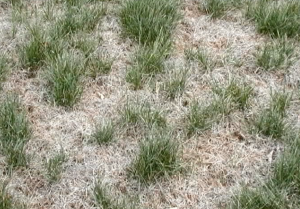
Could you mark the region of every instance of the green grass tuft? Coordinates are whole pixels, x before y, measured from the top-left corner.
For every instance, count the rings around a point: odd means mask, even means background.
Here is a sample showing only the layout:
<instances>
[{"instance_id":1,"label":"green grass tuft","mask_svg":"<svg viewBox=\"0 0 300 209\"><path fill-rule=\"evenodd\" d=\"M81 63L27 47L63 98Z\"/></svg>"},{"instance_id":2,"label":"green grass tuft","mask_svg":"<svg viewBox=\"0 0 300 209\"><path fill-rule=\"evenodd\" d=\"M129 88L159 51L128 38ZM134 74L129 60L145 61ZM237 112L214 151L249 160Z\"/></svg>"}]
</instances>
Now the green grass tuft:
<instances>
[{"instance_id":1,"label":"green grass tuft","mask_svg":"<svg viewBox=\"0 0 300 209\"><path fill-rule=\"evenodd\" d=\"M249 1L247 10L246 17L254 21L256 25L258 32L271 35L273 37L285 37L283 36L291 37L295 37L299 36L300 32L300 2L297 0L275 1L263 0L257 0L255 1Z\"/></svg>"},{"instance_id":2,"label":"green grass tuft","mask_svg":"<svg viewBox=\"0 0 300 209\"><path fill-rule=\"evenodd\" d=\"M276 70L282 68L288 68L292 63L292 58L294 54L294 48L293 44L289 42L285 39L281 39L280 41L277 41L270 43L264 45L263 48L259 48L259 49L255 55L256 59L257 66L261 67L262 69L267 71Z\"/></svg>"},{"instance_id":3,"label":"green grass tuft","mask_svg":"<svg viewBox=\"0 0 300 209\"><path fill-rule=\"evenodd\" d=\"M286 115L286 110L288 107L290 103L291 95L286 93L281 93L277 92L272 95L271 103L270 101L270 107L262 111L256 119L255 118L254 125L255 129L260 133L266 136L268 136L279 139L283 137L288 129L288 127L287 123L285 119Z\"/></svg>"},{"instance_id":4,"label":"green grass tuft","mask_svg":"<svg viewBox=\"0 0 300 209\"><path fill-rule=\"evenodd\" d=\"M144 45L152 45L161 35L163 42L168 41L171 37L171 35L177 24L181 16L178 11L179 7L179 0L162 0L158 1L154 0L127 0L122 6L120 13L120 18L125 34L134 39L138 41Z\"/></svg>"},{"instance_id":5,"label":"green grass tuft","mask_svg":"<svg viewBox=\"0 0 300 209\"><path fill-rule=\"evenodd\" d=\"M166 118L161 114L163 113L151 107L149 103L144 103L140 104L136 103L137 104L131 103L127 103L124 108L122 114L122 120L127 124L136 125L140 124L145 126L151 129L154 127L159 128L166 128L167 124L166 122Z\"/></svg>"},{"instance_id":6,"label":"green grass tuft","mask_svg":"<svg viewBox=\"0 0 300 209\"><path fill-rule=\"evenodd\" d=\"M187 76L187 70L181 70L181 71L173 73L167 82L165 82L164 86L164 90L166 93L166 95L169 99L174 100L177 95L181 95L183 92L185 88Z\"/></svg>"},{"instance_id":7,"label":"green grass tuft","mask_svg":"<svg viewBox=\"0 0 300 209\"><path fill-rule=\"evenodd\" d=\"M155 134L145 138L140 144L140 149L139 153L132 163L129 169L129 174L135 178L136 178L142 183L148 184L165 176L171 175L181 170L179 152L179 148L178 144L175 139L171 139L167 134Z\"/></svg>"},{"instance_id":8,"label":"green grass tuft","mask_svg":"<svg viewBox=\"0 0 300 209\"><path fill-rule=\"evenodd\" d=\"M171 42L168 41L162 42L162 39L157 39L153 45L154 46L148 47L140 47L140 48L136 53L134 62L135 62L134 66L131 67L127 73L126 77L126 81L132 84L135 90L142 88L142 84L144 83L144 78L147 77L152 77L156 75L158 73L162 73L164 69L164 62L166 58L167 57L171 46Z\"/></svg>"},{"instance_id":9,"label":"green grass tuft","mask_svg":"<svg viewBox=\"0 0 300 209\"><path fill-rule=\"evenodd\" d=\"M201 6L200 5L200 9L208 14L210 14L213 19L222 17L223 16L225 12L228 8L230 2L227 0L205 0Z\"/></svg>"},{"instance_id":10,"label":"green grass tuft","mask_svg":"<svg viewBox=\"0 0 300 209\"><path fill-rule=\"evenodd\" d=\"M9 67L8 64L8 60L4 54L1 54L0 57L0 91L2 88L1 84L2 86L2 84L6 79L9 69L7 68Z\"/></svg>"},{"instance_id":11,"label":"green grass tuft","mask_svg":"<svg viewBox=\"0 0 300 209\"><path fill-rule=\"evenodd\" d=\"M107 122L109 123L99 124L97 126L95 132L92 136L92 141L94 141L98 143L99 145L106 144L107 144L113 141L114 137L114 132L115 132L114 128L114 124L111 122Z\"/></svg>"},{"instance_id":12,"label":"green grass tuft","mask_svg":"<svg viewBox=\"0 0 300 209\"><path fill-rule=\"evenodd\" d=\"M30 137L31 133L28 120L27 121L26 115L17 96L13 95L8 95L2 103L0 107L0 139L1 152L5 155L8 166L12 168L22 166L27 166L29 160L25 152L25 146Z\"/></svg>"},{"instance_id":13,"label":"green grass tuft","mask_svg":"<svg viewBox=\"0 0 300 209\"><path fill-rule=\"evenodd\" d=\"M83 65L80 61L81 59L72 54L64 53L56 59L50 61L48 68L48 75L50 91L50 95L55 104L63 106L71 107L80 99L82 92L83 88L81 84L81 77L83 73Z\"/></svg>"},{"instance_id":14,"label":"green grass tuft","mask_svg":"<svg viewBox=\"0 0 300 209\"><path fill-rule=\"evenodd\" d=\"M118 198L113 198L111 194L109 192L108 186L100 182L97 182L93 190L95 205L103 209L134 209L136 208L134 204L130 202L124 200L116 199Z\"/></svg>"},{"instance_id":15,"label":"green grass tuft","mask_svg":"<svg viewBox=\"0 0 300 209\"><path fill-rule=\"evenodd\" d=\"M208 129L210 129L213 124L219 121L222 117L223 116L228 115L232 109L232 103L230 99L231 98L227 98L222 97L218 98L214 98L212 102L208 105L204 105L197 102L194 102L191 106L190 110L187 115L186 117L187 123L187 135L190 136L198 132L202 132Z\"/></svg>"},{"instance_id":16,"label":"green grass tuft","mask_svg":"<svg viewBox=\"0 0 300 209\"><path fill-rule=\"evenodd\" d=\"M106 56L102 56L96 57L97 56L92 56L88 58L86 62L87 73L91 78L95 79L100 75L107 74L111 71L113 62L114 60Z\"/></svg>"},{"instance_id":17,"label":"green grass tuft","mask_svg":"<svg viewBox=\"0 0 300 209\"><path fill-rule=\"evenodd\" d=\"M1 184L0 197L0 208L3 209L24 209L27 207L23 204L21 204L14 199L10 194L8 194L6 187L7 187L7 183L5 182Z\"/></svg>"},{"instance_id":18,"label":"green grass tuft","mask_svg":"<svg viewBox=\"0 0 300 209\"><path fill-rule=\"evenodd\" d=\"M65 153L63 149L61 149L60 153L56 154L53 158L48 159L46 163L45 164L46 172L46 176L50 184L58 181L61 177L61 173L63 172L63 163L67 161L67 158Z\"/></svg>"},{"instance_id":19,"label":"green grass tuft","mask_svg":"<svg viewBox=\"0 0 300 209\"><path fill-rule=\"evenodd\" d=\"M189 50L185 50L185 56L188 61L195 61L205 70L212 70L217 64L217 63L206 50L200 48L196 50L188 49Z\"/></svg>"},{"instance_id":20,"label":"green grass tuft","mask_svg":"<svg viewBox=\"0 0 300 209\"><path fill-rule=\"evenodd\" d=\"M245 83L243 83L239 82L234 79L231 79L226 87L216 84L213 88L213 92L217 94L219 96L225 98L230 98L234 104L235 103L238 107L238 108L244 110L249 104L249 100L253 92L253 88Z\"/></svg>"}]
</instances>

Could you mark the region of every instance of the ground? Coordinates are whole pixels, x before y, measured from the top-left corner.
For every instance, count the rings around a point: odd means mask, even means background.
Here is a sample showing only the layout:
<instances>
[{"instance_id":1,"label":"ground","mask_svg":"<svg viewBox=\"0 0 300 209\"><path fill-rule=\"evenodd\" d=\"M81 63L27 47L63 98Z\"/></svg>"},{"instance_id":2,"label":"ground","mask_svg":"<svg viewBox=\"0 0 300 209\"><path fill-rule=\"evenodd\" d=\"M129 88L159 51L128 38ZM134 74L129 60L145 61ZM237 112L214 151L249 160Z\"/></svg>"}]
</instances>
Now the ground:
<instances>
[{"instance_id":1,"label":"ground","mask_svg":"<svg viewBox=\"0 0 300 209\"><path fill-rule=\"evenodd\" d=\"M111 193L121 196L132 196L138 199L138 208L196 208L224 208L232 196L243 184L252 185L260 184L260 180L266 178L272 169L272 163L282 150L283 144L265 137L249 133L242 113L238 111L223 119L203 134L195 135L188 139L183 136L184 118L188 111L190 103L194 100L205 101L211 97L211 80L223 83L232 77L247 81L254 89L255 97L251 98L251 107L246 114L250 117L268 104L271 90L280 90L287 86L291 89L295 87L300 77L299 61L292 65L288 73L276 72L272 73L257 71L253 54L260 45L270 38L258 33L253 23L245 19L241 11L236 9L227 12L225 17L218 19L211 19L209 15L198 10L199 1L184 0L181 7L182 18L174 33L174 48L166 63L168 69L184 68L185 62L185 49L204 47L214 58L222 61L223 64L208 72L200 71L196 65L191 66L188 74L186 87L181 97L176 97L174 101L166 100L160 85L164 79L168 78L168 73L159 75L154 84L147 85L141 90L134 91L125 79L126 70L132 63L132 57L137 48L137 43L130 39L122 36L122 30L117 13L121 3L117 1L105 2L108 11L94 33L100 34L103 40L96 50L105 50L114 60L111 71L108 75L98 76L95 80L87 78L84 85L84 89L81 99L71 110L49 103L45 97L47 91L42 71L32 78L27 76L27 71L17 65L13 66L0 94L2 98L10 92L16 92L20 97L32 127L32 136L28 142L26 152L32 156L29 167L15 170L10 177L6 172L5 156L0 157L0 180L9 180L8 190L18 200L26 203L28 208L47 208L51 209L70 208L94 208L92 190L95 182L100 179L110 187ZM166 114L167 122L175 129L182 148L182 156L187 172L174 175L145 187L127 177L126 170L138 151L138 143L141 137L138 130L132 135L119 127L114 142L106 146L95 145L88 142L96 124L106 119L118 120L120 111L129 98L147 101ZM12 8L4 6L0 9L0 49L11 56L12 60L18 60L17 48L26 38L24 25L19 25L17 35L12 38ZM59 151L62 146L68 158L60 180L56 183L49 185L44 175L43 162ZM288 116L297 122L297 108L292 104ZM35 6L40 10L44 6L38 1L31 1L32 11ZM241 65L235 64L241 61Z\"/></svg>"}]
</instances>

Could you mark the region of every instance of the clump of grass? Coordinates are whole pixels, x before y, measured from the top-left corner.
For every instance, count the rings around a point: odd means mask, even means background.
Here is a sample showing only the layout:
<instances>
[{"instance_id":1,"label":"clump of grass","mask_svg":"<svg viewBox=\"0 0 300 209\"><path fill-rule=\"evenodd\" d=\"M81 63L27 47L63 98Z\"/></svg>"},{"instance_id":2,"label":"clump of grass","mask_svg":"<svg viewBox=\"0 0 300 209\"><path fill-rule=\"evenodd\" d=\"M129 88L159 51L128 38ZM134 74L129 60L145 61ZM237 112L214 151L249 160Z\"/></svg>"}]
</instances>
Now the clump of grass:
<instances>
[{"instance_id":1,"label":"clump of grass","mask_svg":"<svg viewBox=\"0 0 300 209\"><path fill-rule=\"evenodd\" d=\"M243 188L238 195L236 195L233 199L233 200L229 206L228 209L241 209L239 208L248 209L260 209L264 208L269 209L267 208L277 209L290 208L285 196L281 193L282 192L276 188L278 187L273 187L270 185L264 185L263 187L256 189Z\"/></svg>"},{"instance_id":2,"label":"clump of grass","mask_svg":"<svg viewBox=\"0 0 300 209\"><path fill-rule=\"evenodd\" d=\"M114 126L112 122L107 122L109 123L98 124L94 133L92 136L92 141L94 141L100 145L105 144L107 144L113 141L114 137L114 135L115 131Z\"/></svg>"},{"instance_id":3,"label":"clump of grass","mask_svg":"<svg viewBox=\"0 0 300 209\"><path fill-rule=\"evenodd\" d=\"M81 62L80 64L80 60L81 59L72 54L64 53L55 59L50 61L48 68L48 76L50 88L50 93L51 97L55 103L55 104L63 106L71 107L80 99L82 92L83 88L81 84L81 76L83 73L83 67Z\"/></svg>"},{"instance_id":4,"label":"clump of grass","mask_svg":"<svg viewBox=\"0 0 300 209\"><path fill-rule=\"evenodd\" d=\"M124 108L122 114L122 119L125 123L133 125L136 125L141 124L146 126L149 128L155 127L160 128L165 128L166 126L166 120L165 118L160 111L151 108L150 104L148 103L139 104L127 103Z\"/></svg>"},{"instance_id":5,"label":"clump of grass","mask_svg":"<svg viewBox=\"0 0 300 209\"><path fill-rule=\"evenodd\" d=\"M106 74L107 74L111 71L113 62L113 59L110 58L106 56L102 56L98 57L94 56L92 56L87 59L86 64L87 70L87 74L94 79L99 75Z\"/></svg>"},{"instance_id":6,"label":"clump of grass","mask_svg":"<svg viewBox=\"0 0 300 209\"><path fill-rule=\"evenodd\" d=\"M169 41L162 42L161 38L156 40L152 47L140 47L140 48L136 53L134 62L134 66L131 67L127 73L126 77L126 81L132 84L135 90L142 88L142 84L144 80L145 77L152 77L156 75L158 73L162 73L164 69L164 62L166 57L167 57L171 44Z\"/></svg>"},{"instance_id":7,"label":"clump of grass","mask_svg":"<svg viewBox=\"0 0 300 209\"><path fill-rule=\"evenodd\" d=\"M179 9L179 0L162 0L158 1L154 0L130 0L125 2L122 6L120 14L120 18L123 28L125 34L134 39L138 41L144 45L152 45L161 35L163 42L169 40L173 31L175 28L180 18Z\"/></svg>"},{"instance_id":8,"label":"clump of grass","mask_svg":"<svg viewBox=\"0 0 300 209\"><path fill-rule=\"evenodd\" d=\"M220 120L222 116L227 115L229 114L232 108L231 100L228 98L214 98L214 100L208 105L204 105L197 102L194 102L191 107L189 112L186 117L187 121L187 135L190 136L195 133L197 132L201 132L211 128L212 125Z\"/></svg>"},{"instance_id":9,"label":"clump of grass","mask_svg":"<svg viewBox=\"0 0 300 209\"><path fill-rule=\"evenodd\" d=\"M109 193L108 186L100 182L97 182L93 190L95 205L103 209L133 209L135 208L134 204L131 203L124 200L122 201L118 200L120 199L113 198L111 194Z\"/></svg>"},{"instance_id":10,"label":"clump of grass","mask_svg":"<svg viewBox=\"0 0 300 209\"><path fill-rule=\"evenodd\" d=\"M36 25L33 25L35 26L29 26L30 35L30 39L29 42L22 46L20 50L20 59L23 66L27 68L32 72L36 70L41 66L43 65L46 58L46 46L45 33L44 35L43 30L40 26Z\"/></svg>"},{"instance_id":11,"label":"clump of grass","mask_svg":"<svg viewBox=\"0 0 300 209\"><path fill-rule=\"evenodd\" d=\"M211 56L208 52L203 49L200 48L196 50L189 49L185 51L185 55L187 60L190 61L195 61L205 70L210 70L215 67L217 63Z\"/></svg>"},{"instance_id":12,"label":"clump of grass","mask_svg":"<svg viewBox=\"0 0 300 209\"><path fill-rule=\"evenodd\" d=\"M297 136L293 142L292 142L290 147L285 150L285 151L279 159L275 164L274 169L274 173L271 179L277 187L288 190L287 188L292 188L289 190L291 194L289 195L292 196L292 194L300 195L300 180L299 178L300 172L299 168L300 164L300 143L299 136Z\"/></svg>"},{"instance_id":13,"label":"clump of grass","mask_svg":"<svg viewBox=\"0 0 300 209\"><path fill-rule=\"evenodd\" d=\"M175 72L172 76L164 85L164 90L166 91L166 95L169 99L174 100L177 95L181 95L183 92L186 84L187 74L187 70L185 70L183 71Z\"/></svg>"},{"instance_id":14,"label":"clump of grass","mask_svg":"<svg viewBox=\"0 0 300 209\"><path fill-rule=\"evenodd\" d=\"M218 96L231 99L233 103L235 103L238 107L238 108L243 110L247 107L249 103L248 102L253 92L253 88L245 83L240 83L235 80L236 79L231 79L226 87L222 86L216 84L213 88L213 92L217 94Z\"/></svg>"},{"instance_id":15,"label":"clump of grass","mask_svg":"<svg viewBox=\"0 0 300 209\"><path fill-rule=\"evenodd\" d=\"M5 55L0 55L0 91L2 87L1 86L1 85L6 79L8 71L8 61Z\"/></svg>"},{"instance_id":16,"label":"clump of grass","mask_svg":"<svg viewBox=\"0 0 300 209\"><path fill-rule=\"evenodd\" d=\"M59 153L58 153L53 157L47 160L47 161L45 164L46 173L46 177L48 178L49 183L53 183L58 181L61 177L61 173L63 172L63 162L64 164L67 160L67 157L63 149L61 149Z\"/></svg>"},{"instance_id":17,"label":"clump of grass","mask_svg":"<svg viewBox=\"0 0 300 209\"><path fill-rule=\"evenodd\" d=\"M292 37L297 37L300 33L300 21L299 23L300 15L300 2L297 0L277 1L259 0L254 1L249 1L247 10L246 17L254 21L256 25L258 32L271 35L273 37L285 37L283 36Z\"/></svg>"},{"instance_id":18,"label":"clump of grass","mask_svg":"<svg viewBox=\"0 0 300 209\"><path fill-rule=\"evenodd\" d=\"M294 48L293 44L292 44L285 39L281 39L280 41L277 41L270 43L265 44L262 48L259 48L255 56L257 65L262 68L262 69L267 71L276 70L281 68L285 68L289 67L292 63L292 58L294 54Z\"/></svg>"},{"instance_id":19,"label":"clump of grass","mask_svg":"<svg viewBox=\"0 0 300 209\"><path fill-rule=\"evenodd\" d=\"M0 208L3 209L24 209L27 207L23 204L21 204L14 199L13 198L10 194L8 194L6 187L7 187L7 183L5 182L1 184L0 197Z\"/></svg>"},{"instance_id":20,"label":"clump of grass","mask_svg":"<svg viewBox=\"0 0 300 209\"><path fill-rule=\"evenodd\" d=\"M60 17L52 29L52 37L55 37L55 39L61 39L67 37L76 33L80 31L84 31L89 32L94 30L101 19L105 13L105 8L102 6L97 5L92 7L86 6L82 5L84 6L78 7L68 7L67 10L64 15Z\"/></svg>"},{"instance_id":21,"label":"clump of grass","mask_svg":"<svg viewBox=\"0 0 300 209\"><path fill-rule=\"evenodd\" d=\"M287 123L285 119L286 113L286 109L288 108L290 101L291 97L290 94L277 92L272 95L271 103L270 101L270 107L262 111L254 122L255 129L260 133L266 136L268 136L279 139L286 133L288 127Z\"/></svg>"},{"instance_id":22,"label":"clump of grass","mask_svg":"<svg viewBox=\"0 0 300 209\"><path fill-rule=\"evenodd\" d=\"M26 117L25 111L23 109L17 96L13 95L8 95L2 103L0 107L0 139L1 152L6 156L6 160L9 167L13 168L21 166L27 166L28 162L28 158L25 152L25 146L30 137L31 131L29 127L29 123Z\"/></svg>"},{"instance_id":23,"label":"clump of grass","mask_svg":"<svg viewBox=\"0 0 300 209\"><path fill-rule=\"evenodd\" d=\"M73 38L70 44L73 48L78 49L83 53L86 58L88 58L91 54L92 53L96 50L97 42L93 39L89 39L85 37L83 36L85 35L81 35L78 37L73 37Z\"/></svg>"},{"instance_id":24,"label":"clump of grass","mask_svg":"<svg viewBox=\"0 0 300 209\"><path fill-rule=\"evenodd\" d=\"M147 137L140 143L140 149L139 153L132 163L129 169L129 174L135 178L136 178L142 183L148 184L165 176L171 175L181 170L180 158L179 153L179 146L175 139L171 139L167 134L154 134Z\"/></svg>"},{"instance_id":25,"label":"clump of grass","mask_svg":"<svg viewBox=\"0 0 300 209\"><path fill-rule=\"evenodd\" d=\"M206 12L206 13L211 15L211 18L218 18L223 16L225 12L228 8L230 2L227 0L205 0L201 7L200 8L202 11Z\"/></svg>"}]
</instances>

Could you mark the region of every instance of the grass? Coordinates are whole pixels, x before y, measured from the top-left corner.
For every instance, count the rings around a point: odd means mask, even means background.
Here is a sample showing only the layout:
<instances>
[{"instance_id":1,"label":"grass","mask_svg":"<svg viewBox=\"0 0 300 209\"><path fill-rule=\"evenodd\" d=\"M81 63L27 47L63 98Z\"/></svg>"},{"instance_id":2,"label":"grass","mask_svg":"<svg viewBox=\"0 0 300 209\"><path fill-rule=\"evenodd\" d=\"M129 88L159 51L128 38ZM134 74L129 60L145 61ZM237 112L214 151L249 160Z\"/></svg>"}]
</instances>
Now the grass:
<instances>
[{"instance_id":1,"label":"grass","mask_svg":"<svg viewBox=\"0 0 300 209\"><path fill-rule=\"evenodd\" d=\"M158 37L162 37L163 42L171 40L171 35L181 17L179 13L179 0L162 0L158 1L154 0L128 0L123 3L119 16L125 34L134 39L143 45L153 45L158 38Z\"/></svg>"},{"instance_id":2,"label":"grass","mask_svg":"<svg viewBox=\"0 0 300 209\"><path fill-rule=\"evenodd\" d=\"M82 31L87 32L92 32L96 27L106 12L106 10L104 6L96 4L98 5L90 6L86 6L84 5L80 7L67 7L66 12L60 17L59 18L53 26L51 31L52 31L51 37L55 38L56 39L63 39Z\"/></svg>"},{"instance_id":3,"label":"grass","mask_svg":"<svg viewBox=\"0 0 300 209\"><path fill-rule=\"evenodd\" d=\"M254 121L254 126L257 131L261 134L275 138L279 139L283 137L288 129L288 127L287 123L285 119L286 115L286 110L288 107L290 103L291 97L291 95L284 92L283 93L277 92L272 95L272 96L269 108L263 110L257 117Z\"/></svg>"},{"instance_id":4,"label":"grass","mask_svg":"<svg viewBox=\"0 0 300 209\"><path fill-rule=\"evenodd\" d=\"M177 95L181 95L183 92L185 88L187 76L187 70L181 70L181 71L173 73L169 79L169 80L165 82L164 86L164 90L166 93L167 98L174 100Z\"/></svg>"},{"instance_id":5,"label":"grass","mask_svg":"<svg viewBox=\"0 0 300 209\"><path fill-rule=\"evenodd\" d=\"M47 54L47 52L45 34L42 32L43 30L40 26L36 25L32 25L34 26L29 26L28 29L30 31L30 35L29 42L23 45L20 50L20 59L23 67L28 68L31 72L35 71L41 66L44 64Z\"/></svg>"},{"instance_id":6,"label":"grass","mask_svg":"<svg viewBox=\"0 0 300 209\"><path fill-rule=\"evenodd\" d=\"M134 204L124 200L122 201L119 200L121 199L113 198L112 196L109 192L108 186L100 182L97 182L93 190L95 205L103 209L133 209L135 208Z\"/></svg>"},{"instance_id":7,"label":"grass","mask_svg":"<svg viewBox=\"0 0 300 209\"><path fill-rule=\"evenodd\" d=\"M292 59L294 55L294 45L285 39L281 39L280 41L276 41L269 43L265 44L263 47L259 48L255 56L256 58L256 62L257 66L258 66L264 70L267 71L277 70L283 68L288 68L292 63Z\"/></svg>"},{"instance_id":8,"label":"grass","mask_svg":"<svg viewBox=\"0 0 300 209\"><path fill-rule=\"evenodd\" d=\"M231 99L233 103L235 103L239 109L243 110L248 107L249 103L249 100L253 92L253 88L245 83L243 82L239 82L235 79L231 79L227 85L228 86L221 86L217 84L215 84L213 88L213 92L217 94L218 96Z\"/></svg>"},{"instance_id":9,"label":"grass","mask_svg":"<svg viewBox=\"0 0 300 209\"><path fill-rule=\"evenodd\" d=\"M113 141L114 137L115 130L114 128L114 124L111 122L107 122L109 123L98 124L94 133L92 136L92 140L96 142L97 144L101 145L103 144L107 144Z\"/></svg>"},{"instance_id":10,"label":"grass","mask_svg":"<svg viewBox=\"0 0 300 209\"><path fill-rule=\"evenodd\" d=\"M258 32L264 34L268 34L273 37L285 37L283 36L292 37L297 37L300 33L300 21L299 23L300 15L300 2L297 0L277 1L259 0L254 1L249 1L246 14L246 17L255 22Z\"/></svg>"},{"instance_id":11,"label":"grass","mask_svg":"<svg viewBox=\"0 0 300 209\"><path fill-rule=\"evenodd\" d=\"M284 194L282 194L280 190L276 190L278 188L265 185L263 187L256 189L243 188L239 193L240 194L236 195L231 203L227 208L230 209L286 209L291 208L285 198Z\"/></svg>"},{"instance_id":12,"label":"grass","mask_svg":"<svg viewBox=\"0 0 300 209\"><path fill-rule=\"evenodd\" d=\"M234 197L232 201L227 208L230 209L241 209L239 208L252 209L270 208L279 209L288 209L299 208L300 186L299 188L300 182L299 177L300 144L299 135L296 134L291 144L282 154L276 161L273 166L273 172L263 185L256 189L252 189L245 187L236 195Z\"/></svg>"},{"instance_id":13,"label":"grass","mask_svg":"<svg viewBox=\"0 0 300 209\"><path fill-rule=\"evenodd\" d=\"M60 149L62 150L53 157L47 160L46 164L45 162L46 176L48 180L50 184L58 181L61 177L61 173L63 172L63 163L67 161L67 158L65 153L63 149Z\"/></svg>"},{"instance_id":14,"label":"grass","mask_svg":"<svg viewBox=\"0 0 300 209\"><path fill-rule=\"evenodd\" d=\"M213 124L219 121L222 117L223 116L228 115L232 109L232 104L230 98L227 98L221 97L219 98L214 98L212 102L208 105L204 105L198 102L193 102L188 113L186 117L187 123L187 135L190 136L196 133L205 131L206 130L210 129Z\"/></svg>"},{"instance_id":15,"label":"grass","mask_svg":"<svg viewBox=\"0 0 300 209\"><path fill-rule=\"evenodd\" d=\"M201 6L200 5L200 10L204 11L205 12L208 14L210 14L213 19L222 17L227 9L228 9L229 3L229 1L227 0L205 0Z\"/></svg>"},{"instance_id":16,"label":"grass","mask_svg":"<svg viewBox=\"0 0 300 209\"><path fill-rule=\"evenodd\" d=\"M1 85L6 79L8 72L8 60L4 54L0 55L0 91L2 87L1 86Z\"/></svg>"},{"instance_id":17,"label":"grass","mask_svg":"<svg viewBox=\"0 0 300 209\"><path fill-rule=\"evenodd\" d=\"M173 174L181 170L179 151L179 146L175 139L170 138L167 134L154 134L145 138L140 144L140 149L139 153L133 161L129 169L129 174L135 178L137 178L140 182L144 184L148 184L155 181L159 179Z\"/></svg>"},{"instance_id":18,"label":"grass","mask_svg":"<svg viewBox=\"0 0 300 209\"><path fill-rule=\"evenodd\" d=\"M106 56L98 56L100 57L94 56L92 56L88 58L86 62L87 73L91 78L95 79L100 75L107 74L111 71L113 62L114 61L113 59Z\"/></svg>"},{"instance_id":19,"label":"grass","mask_svg":"<svg viewBox=\"0 0 300 209\"><path fill-rule=\"evenodd\" d=\"M122 119L124 123L137 126L136 125L140 124L145 126L151 129L154 127L159 128L166 128L167 125L166 120L162 113L162 112L159 111L151 107L150 104L145 102L141 104L137 103L131 103L127 102L121 114L122 114Z\"/></svg>"},{"instance_id":20,"label":"grass","mask_svg":"<svg viewBox=\"0 0 300 209\"><path fill-rule=\"evenodd\" d=\"M132 84L134 89L134 90L141 89L144 82L144 78L147 77L152 77L156 75L158 73L162 73L164 70L164 62L166 58L168 55L171 45L172 44L168 41L162 42L162 39L157 39L153 45L154 46L148 47L140 47L138 51L136 52L135 57L134 63L135 63L127 72L126 77L126 81Z\"/></svg>"},{"instance_id":21,"label":"grass","mask_svg":"<svg viewBox=\"0 0 300 209\"><path fill-rule=\"evenodd\" d=\"M81 77L83 73L83 66L80 61L81 59L73 54L68 53L64 53L57 58L51 61L48 66L48 72L49 86L50 96L54 103L58 105L67 107L71 107L80 99L83 89L81 82Z\"/></svg>"},{"instance_id":22,"label":"grass","mask_svg":"<svg viewBox=\"0 0 300 209\"><path fill-rule=\"evenodd\" d=\"M24 111L18 98L14 95L9 95L5 97L5 100L1 103L0 110L0 136L1 142L0 144L1 148L1 152L6 156L6 160L9 167L13 168L18 167L27 166L28 162L28 158L25 152L25 146L31 135L31 131L29 126L29 122L26 117L25 111Z\"/></svg>"},{"instance_id":23,"label":"grass","mask_svg":"<svg viewBox=\"0 0 300 209\"><path fill-rule=\"evenodd\" d=\"M0 197L0 208L3 209L24 209L27 207L23 204L21 204L14 199L10 194L8 194L6 187L7 187L7 183L5 182L1 184Z\"/></svg>"},{"instance_id":24,"label":"grass","mask_svg":"<svg viewBox=\"0 0 300 209\"><path fill-rule=\"evenodd\" d=\"M77 49L81 51L86 58L88 58L96 49L97 44L98 44L96 40L90 38L84 37L88 35L87 34L83 34L78 36L73 37L70 43L71 46L75 49Z\"/></svg>"},{"instance_id":25,"label":"grass","mask_svg":"<svg viewBox=\"0 0 300 209\"><path fill-rule=\"evenodd\" d=\"M195 61L205 70L210 70L215 67L217 63L211 56L207 51L201 48L200 48L196 50L188 49L189 50L185 50L185 56L188 61Z\"/></svg>"}]
</instances>

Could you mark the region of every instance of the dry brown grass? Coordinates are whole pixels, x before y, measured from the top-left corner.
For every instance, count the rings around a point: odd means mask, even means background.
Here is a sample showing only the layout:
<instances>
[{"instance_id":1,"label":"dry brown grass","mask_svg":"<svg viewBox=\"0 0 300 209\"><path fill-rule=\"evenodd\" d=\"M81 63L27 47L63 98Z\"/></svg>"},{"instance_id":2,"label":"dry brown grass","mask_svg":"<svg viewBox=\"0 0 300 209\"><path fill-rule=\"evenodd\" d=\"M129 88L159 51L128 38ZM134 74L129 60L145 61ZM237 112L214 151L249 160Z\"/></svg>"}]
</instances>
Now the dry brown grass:
<instances>
[{"instance_id":1,"label":"dry brown grass","mask_svg":"<svg viewBox=\"0 0 300 209\"><path fill-rule=\"evenodd\" d=\"M163 94L162 84L167 74L158 75L154 84L145 85L144 89L134 92L125 80L126 67L130 66L134 52L138 48L135 42L121 36L121 29L116 13L119 7L119 2L107 1L108 11L97 31L104 40L97 50L104 50L115 59L110 73L92 80L87 78L82 97L72 110L54 106L45 100L46 91L44 75L40 73L34 78L27 78L26 71L14 66L0 93L1 98L9 92L13 91L19 94L25 107L32 125L33 136L29 142L27 152L35 155L27 170L16 170L10 178L6 173L4 157L0 157L0 179L11 179L8 187L9 191L33 209L94 208L91 197L93 186L98 177L110 186L117 195L139 196L138 208L151 208L155 209L172 208L184 209L189 208L223 208L241 184L259 184L258 179L262 178L270 172L271 163L281 150L282 145L271 140L247 133L247 125L242 112L234 112L203 134L187 139L183 138L184 119L190 103L195 99L204 101L211 96L211 79L224 83L231 76L248 81L254 88L255 96L251 102L250 109L245 114L249 118L267 103L270 93L270 87L276 89L297 87L300 76L300 63L296 62L285 75L281 72L269 73L257 72L253 55L257 47L269 38L258 34L254 26L243 18L240 11L230 11L225 18L212 20L206 15L197 10L197 0L184 0L181 11L184 16L174 35L175 43L174 50L167 62L170 68L184 67L184 49L203 47L224 63L210 72L200 71L196 64L192 64L188 73L185 92L173 101L166 100ZM138 182L127 178L125 171L138 151L138 142L141 137L139 131L133 134L120 129L115 135L117 141L107 146L97 146L87 143L89 136L93 133L96 123L106 118L118 121L118 112L126 102L128 98L137 98L148 101L167 112L167 121L177 132L183 148L183 158L188 168L188 173L174 176L146 187L139 187ZM11 15L11 8L0 8L0 51L6 51L16 63L18 61L16 46L24 41L25 27L19 27L16 37L12 38L10 32L12 28ZM69 157L59 182L49 186L44 176L42 163L44 159L50 157L59 151L62 146ZM290 117L297 120L299 109L292 105ZM241 61L244 65L236 66L235 61Z\"/></svg>"}]
</instances>

